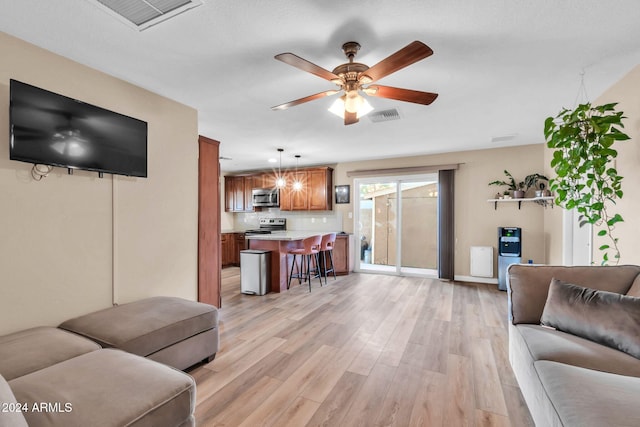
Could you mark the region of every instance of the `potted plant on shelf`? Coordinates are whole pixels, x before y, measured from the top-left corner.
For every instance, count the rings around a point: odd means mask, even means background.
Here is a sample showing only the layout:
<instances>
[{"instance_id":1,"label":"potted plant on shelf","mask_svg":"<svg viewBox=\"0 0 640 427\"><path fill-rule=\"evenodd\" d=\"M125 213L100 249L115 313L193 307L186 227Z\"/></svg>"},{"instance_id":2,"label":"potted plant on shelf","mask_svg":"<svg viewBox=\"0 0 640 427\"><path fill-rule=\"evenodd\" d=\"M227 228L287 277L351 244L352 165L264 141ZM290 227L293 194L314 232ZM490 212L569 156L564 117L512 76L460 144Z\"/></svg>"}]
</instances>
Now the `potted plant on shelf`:
<instances>
[{"instance_id":1,"label":"potted plant on shelf","mask_svg":"<svg viewBox=\"0 0 640 427\"><path fill-rule=\"evenodd\" d=\"M546 195L550 195L549 190L545 190L546 186L545 182L549 181L547 177L538 173L534 173L526 176L524 180L524 183L526 187L525 191L531 188L535 188L535 197L542 197Z\"/></svg>"},{"instance_id":2,"label":"potted plant on shelf","mask_svg":"<svg viewBox=\"0 0 640 427\"><path fill-rule=\"evenodd\" d=\"M523 198L525 191L525 185L524 181L517 183L513 176L505 169L504 172L508 179L508 181L498 180L490 182L489 185L507 186L508 190L510 190L514 199Z\"/></svg>"},{"instance_id":3,"label":"potted plant on shelf","mask_svg":"<svg viewBox=\"0 0 640 427\"><path fill-rule=\"evenodd\" d=\"M558 175L550 180L550 189L556 193L555 203L567 209L576 209L581 217L580 225L590 224L599 229L597 235L608 240L598 248L604 252L601 264L605 265L610 261L619 262L620 256L617 237L613 237L615 225L624 220L619 214L611 212L616 200L623 197L621 186L622 177L618 173L613 162L617 156L617 151L612 148L614 142L628 140L629 136L622 132L623 112L615 112L615 103L596 106L587 103L578 105L574 110L563 109L557 116L546 118L544 132L548 147L554 150L551 165ZM609 257L610 250L613 255L613 261Z\"/></svg>"}]
</instances>

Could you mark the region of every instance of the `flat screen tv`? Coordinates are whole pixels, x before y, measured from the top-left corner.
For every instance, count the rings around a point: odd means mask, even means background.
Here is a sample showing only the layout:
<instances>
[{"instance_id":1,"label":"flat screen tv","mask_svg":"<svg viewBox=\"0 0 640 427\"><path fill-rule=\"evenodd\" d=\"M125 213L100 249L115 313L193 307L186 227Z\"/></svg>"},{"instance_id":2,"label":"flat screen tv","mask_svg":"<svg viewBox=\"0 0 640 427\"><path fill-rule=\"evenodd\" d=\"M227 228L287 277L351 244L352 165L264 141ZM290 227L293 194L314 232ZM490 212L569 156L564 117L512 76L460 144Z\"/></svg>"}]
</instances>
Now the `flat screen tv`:
<instances>
[{"instance_id":1,"label":"flat screen tv","mask_svg":"<svg viewBox=\"0 0 640 427\"><path fill-rule=\"evenodd\" d=\"M143 121L111 111L11 79L10 84L10 159L30 163L138 177L147 177L147 123Z\"/></svg>"}]
</instances>

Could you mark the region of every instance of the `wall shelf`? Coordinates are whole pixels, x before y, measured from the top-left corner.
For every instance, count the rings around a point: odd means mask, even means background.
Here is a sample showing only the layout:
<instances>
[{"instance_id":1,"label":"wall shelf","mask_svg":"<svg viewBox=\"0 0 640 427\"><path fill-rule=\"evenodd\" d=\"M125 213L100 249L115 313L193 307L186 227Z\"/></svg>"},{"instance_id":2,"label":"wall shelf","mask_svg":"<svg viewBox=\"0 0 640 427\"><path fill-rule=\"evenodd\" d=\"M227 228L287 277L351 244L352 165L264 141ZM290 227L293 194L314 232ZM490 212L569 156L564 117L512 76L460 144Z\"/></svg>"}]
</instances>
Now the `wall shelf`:
<instances>
[{"instance_id":1,"label":"wall shelf","mask_svg":"<svg viewBox=\"0 0 640 427\"><path fill-rule=\"evenodd\" d=\"M553 202L554 198L553 196L548 196L546 197L520 198L521 199L488 199L487 202L494 203L494 210L497 210L498 203L509 203L518 202L518 209L521 209L522 202L534 202L544 207L551 206L552 209L554 204Z\"/></svg>"}]
</instances>

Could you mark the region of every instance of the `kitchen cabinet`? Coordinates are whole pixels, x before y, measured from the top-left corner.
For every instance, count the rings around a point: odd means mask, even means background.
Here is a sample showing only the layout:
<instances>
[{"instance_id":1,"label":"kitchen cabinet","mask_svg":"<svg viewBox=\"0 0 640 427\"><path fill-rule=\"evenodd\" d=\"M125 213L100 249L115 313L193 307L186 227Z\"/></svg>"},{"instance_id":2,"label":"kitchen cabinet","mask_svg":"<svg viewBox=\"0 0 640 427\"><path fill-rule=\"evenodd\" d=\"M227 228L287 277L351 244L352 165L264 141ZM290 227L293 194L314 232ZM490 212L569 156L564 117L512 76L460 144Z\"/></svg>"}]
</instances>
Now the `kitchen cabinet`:
<instances>
[{"instance_id":1,"label":"kitchen cabinet","mask_svg":"<svg viewBox=\"0 0 640 427\"><path fill-rule=\"evenodd\" d=\"M222 233L221 238L221 258L222 258L221 262L222 268L227 267L232 265L234 249L235 244L235 240L233 237L233 233Z\"/></svg>"},{"instance_id":2,"label":"kitchen cabinet","mask_svg":"<svg viewBox=\"0 0 640 427\"><path fill-rule=\"evenodd\" d=\"M291 210L309 210L309 194L308 175L307 171L297 171L289 174L287 178L287 191L289 191L290 203ZM297 182L301 188L297 190L295 186Z\"/></svg>"},{"instance_id":3,"label":"kitchen cabinet","mask_svg":"<svg viewBox=\"0 0 640 427\"><path fill-rule=\"evenodd\" d=\"M252 188L262 187L263 183L263 179L261 175L240 175L236 176L228 175L225 178L225 211L230 212L249 212L254 211L252 203Z\"/></svg>"},{"instance_id":4,"label":"kitchen cabinet","mask_svg":"<svg viewBox=\"0 0 640 427\"><path fill-rule=\"evenodd\" d=\"M234 241L233 255L232 264L236 266L240 266L240 251L247 249L246 241L244 233L234 233L234 237L235 243Z\"/></svg>"},{"instance_id":5,"label":"kitchen cabinet","mask_svg":"<svg viewBox=\"0 0 640 427\"><path fill-rule=\"evenodd\" d=\"M222 267L236 266L240 266L240 251L246 249L245 233L223 233L221 236L221 247Z\"/></svg>"},{"instance_id":6,"label":"kitchen cabinet","mask_svg":"<svg viewBox=\"0 0 640 427\"><path fill-rule=\"evenodd\" d=\"M276 173L272 172L266 172L254 176L254 180L255 186L254 188L276 188Z\"/></svg>"},{"instance_id":7,"label":"kitchen cabinet","mask_svg":"<svg viewBox=\"0 0 640 427\"><path fill-rule=\"evenodd\" d=\"M253 188L262 188L262 177L259 175L251 175L249 176L244 176L244 211L254 211L252 193Z\"/></svg>"},{"instance_id":8,"label":"kitchen cabinet","mask_svg":"<svg viewBox=\"0 0 640 427\"><path fill-rule=\"evenodd\" d=\"M333 252L334 270L335 268L336 275L345 275L349 274L350 266L349 257L350 259L349 244L350 236L346 234L337 234Z\"/></svg>"},{"instance_id":9,"label":"kitchen cabinet","mask_svg":"<svg viewBox=\"0 0 640 427\"><path fill-rule=\"evenodd\" d=\"M283 176L286 182L285 187L280 189L280 210L289 211L332 210L332 179L333 169L328 167L319 167L317 168L308 168L297 171L284 172ZM243 175L225 175L225 212L251 212L255 210L252 204L252 188L276 188L276 174L272 172L259 173L261 174ZM296 181L301 183L301 189L295 189L293 185Z\"/></svg>"},{"instance_id":10,"label":"kitchen cabinet","mask_svg":"<svg viewBox=\"0 0 640 427\"><path fill-rule=\"evenodd\" d=\"M280 190L280 210L302 211L311 210L332 210L332 177L333 169L328 167L321 167L319 168L309 168L294 172L290 172L285 175L286 183L285 187ZM302 187L299 189L294 188L294 182L298 181Z\"/></svg>"},{"instance_id":11,"label":"kitchen cabinet","mask_svg":"<svg viewBox=\"0 0 640 427\"><path fill-rule=\"evenodd\" d=\"M332 210L332 175L333 169L329 168L319 168L317 169L307 169L307 186L308 210Z\"/></svg>"},{"instance_id":12,"label":"kitchen cabinet","mask_svg":"<svg viewBox=\"0 0 640 427\"><path fill-rule=\"evenodd\" d=\"M241 212L245 211L245 176L225 176L225 211L230 212Z\"/></svg>"}]
</instances>

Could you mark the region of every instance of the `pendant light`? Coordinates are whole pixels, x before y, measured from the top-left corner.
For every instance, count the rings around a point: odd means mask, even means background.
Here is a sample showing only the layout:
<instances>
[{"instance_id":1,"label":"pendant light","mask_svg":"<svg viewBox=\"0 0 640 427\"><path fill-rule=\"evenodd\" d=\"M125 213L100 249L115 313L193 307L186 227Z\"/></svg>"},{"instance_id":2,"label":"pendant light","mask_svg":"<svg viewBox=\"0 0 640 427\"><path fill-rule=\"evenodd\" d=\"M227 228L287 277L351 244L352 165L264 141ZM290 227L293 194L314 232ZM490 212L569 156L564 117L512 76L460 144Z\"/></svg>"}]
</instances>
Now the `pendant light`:
<instances>
[{"instance_id":1,"label":"pendant light","mask_svg":"<svg viewBox=\"0 0 640 427\"><path fill-rule=\"evenodd\" d=\"M282 163L282 152L285 150L281 148L276 149L279 153L279 162L278 173L276 181L276 187L281 188L285 186L286 182L283 176L282 175L281 169Z\"/></svg>"},{"instance_id":2,"label":"pendant light","mask_svg":"<svg viewBox=\"0 0 640 427\"><path fill-rule=\"evenodd\" d=\"M293 185L293 189L296 191L300 191L302 188L302 183L299 178L298 171L299 161L300 155L295 155L296 161L296 170L295 179Z\"/></svg>"}]
</instances>

